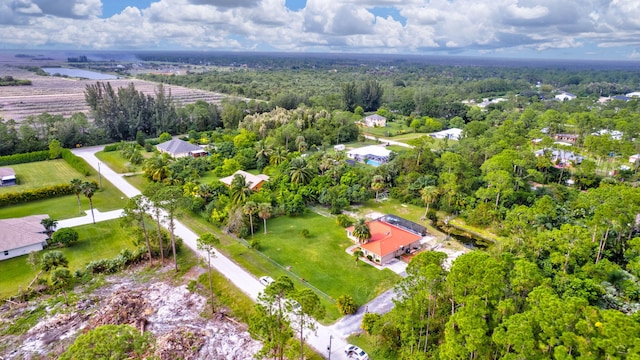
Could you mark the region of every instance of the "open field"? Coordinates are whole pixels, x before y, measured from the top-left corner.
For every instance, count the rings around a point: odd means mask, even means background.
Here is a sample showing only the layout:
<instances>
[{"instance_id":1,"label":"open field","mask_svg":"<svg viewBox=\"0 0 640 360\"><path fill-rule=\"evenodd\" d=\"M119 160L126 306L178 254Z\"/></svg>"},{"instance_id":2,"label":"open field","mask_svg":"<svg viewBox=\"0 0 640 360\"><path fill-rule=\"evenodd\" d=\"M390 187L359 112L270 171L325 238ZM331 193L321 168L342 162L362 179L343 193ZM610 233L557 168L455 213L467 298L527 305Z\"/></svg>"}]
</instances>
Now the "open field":
<instances>
[{"instance_id":1,"label":"open field","mask_svg":"<svg viewBox=\"0 0 640 360\"><path fill-rule=\"evenodd\" d=\"M10 75L16 78L31 80L32 86L19 86L3 87L0 97L0 118L7 120L12 119L18 122L22 121L28 117L38 115L45 112L55 115L69 116L77 112L82 112L89 115L89 109L84 98L84 92L86 85L95 83L95 80L86 80L48 76L40 76L26 70L0 63L0 72L4 75ZM175 101L182 104L194 103L197 99L209 102L219 103L225 95L206 91L165 84L165 92L170 92ZM119 79L108 81L114 89L122 87L127 87L130 83L134 84L137 90L149 95L153 95L157 87L156 83L134 79ZM46 66L46 63L36 63L29 66Z\"/></svg>"},{"instance_id":2,"label":"open field","mask_svg":"<svg viewBox=\"0 0 640 360\"><path fill-rule=\"evenodd\" d=\"M119 225L118 220L113 220L90 225L86 225L75 228L79 234L79 241L71 247L67 248L53 249L62 251L69 261L69 268L72 272L83 267L90 261L114 257L124 248L134 249L128 232ZM28 256L23 256L1 261L0 262L0 299L15 294L18 289L26 287L39 271L30 267L26 262ZM37 254L40 256L50 249Z\"/></svg>"},{"instance_id":3,"label":"open field","mask_svg":"<svg viewBox=\"0 0 640 360\"><path fill-rule=\"evenodd\" d=\"M84 176L78 172L61 159L44 161L21 164L15 164L10 166L15 172L19 185L14 186L0 187L0 194L4 193L19 192L53 185L66 184L73 178L81 178Z\"/></svg>"}]
</instances>

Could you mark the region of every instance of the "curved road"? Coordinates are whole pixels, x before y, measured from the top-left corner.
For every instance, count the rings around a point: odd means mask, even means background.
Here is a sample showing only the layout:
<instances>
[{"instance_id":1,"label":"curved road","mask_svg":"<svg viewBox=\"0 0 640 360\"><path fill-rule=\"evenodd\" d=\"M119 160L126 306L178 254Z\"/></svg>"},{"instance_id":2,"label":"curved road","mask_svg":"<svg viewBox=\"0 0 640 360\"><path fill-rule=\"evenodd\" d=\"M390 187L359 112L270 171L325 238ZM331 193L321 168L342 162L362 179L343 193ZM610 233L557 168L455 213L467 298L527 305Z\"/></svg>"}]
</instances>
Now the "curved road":
<instances>
[{"instance_id":1,"label":"curved road","mask_svg":"<svg viewBox=\"0 0 640 360\"><path fill-rule=\"evenodd\" d=\"M346 337L355 332L359 331L362 318L365 311L381 313L388 312L392 307L393 290L389 290L361 308L356 314L345 317L331 326L316 324L316 332L307 334L307 343L323 356L329 356L328 347L331 343L331 351L330 358L340 360L348 360L343 350L347 344ZM232 283L255 301L264 288L258 279L216 250L216 257L211 259L213 267L229 279ZM109 181L129 198L142 193L127 182L122 175L115 172L103 163L94 154L102 150L103 146L72 149L72 152L83 159L94 168L99 171L102 177ZM199 236L178 221L175 221L175 234L183 239L184 244L206 259L205 253L198 251L196 241Z\"/></svg>"}]
</instances>

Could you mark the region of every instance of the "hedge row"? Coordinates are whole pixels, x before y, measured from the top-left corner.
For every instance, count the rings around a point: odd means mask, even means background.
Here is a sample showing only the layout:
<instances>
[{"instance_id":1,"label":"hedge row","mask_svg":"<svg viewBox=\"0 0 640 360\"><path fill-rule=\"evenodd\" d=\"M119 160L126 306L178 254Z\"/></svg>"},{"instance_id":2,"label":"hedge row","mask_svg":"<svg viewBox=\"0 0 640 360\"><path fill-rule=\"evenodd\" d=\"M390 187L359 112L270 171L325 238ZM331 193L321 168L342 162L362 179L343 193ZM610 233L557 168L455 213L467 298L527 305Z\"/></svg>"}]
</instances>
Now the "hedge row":
<instances>
[{"instance_id":1,"label":"hedge row","mask_svg":"<svg viewBox=\"0 0 640 360\"><path fill-rule=\"evenodd\" d=\"M5 156L0 156L0 166L3 166L41 161L48 160L49 158L49 150L42 150L44 151L39 151L27 153L14 154Z\"/></svg>"},{"instance_id":2,"label":"hedge row","mask_svg":"<svg viewBox=\"0 0 640 360\"><path fill-rule=\"evenodd\" d=\"M110 145L106 145L103 150L105 152L110 152L117 151L119 146L119 144L108 144Z\"/></svg>"},{"instance_id":3,"label":"hedge row","mask_svg":"<svg viewBox=\"0 0 640 360\"><path fill-rule=\"evenodd\" d=\"M74 194L70 184L61 184L20 192L16 192L0 194L0 206L10 205L15 204L33 201Z\"/></svg>"},{"instance_id":4,"label":"hedge row","mask_svg":"<svg viewBox=\"0 0 640 360\"><path fill-rule=\"evenodd\" d=\"M73 168L85 176L91 175L92 171L88 164L81 158L75 155L68 149L62 149L62 158Z\"/></svg>"}]
</instances>

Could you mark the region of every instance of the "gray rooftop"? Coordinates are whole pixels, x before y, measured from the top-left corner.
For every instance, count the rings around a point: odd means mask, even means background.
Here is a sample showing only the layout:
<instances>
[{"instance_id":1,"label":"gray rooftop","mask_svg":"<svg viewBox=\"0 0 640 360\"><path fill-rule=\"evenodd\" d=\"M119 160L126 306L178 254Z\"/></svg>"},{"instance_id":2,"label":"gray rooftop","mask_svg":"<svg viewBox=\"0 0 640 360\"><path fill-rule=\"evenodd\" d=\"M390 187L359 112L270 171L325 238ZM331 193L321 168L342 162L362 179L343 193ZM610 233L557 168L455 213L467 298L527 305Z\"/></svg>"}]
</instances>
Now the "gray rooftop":
<instances>
[{"instance_id":1,"label":"gray rooftop","mask_svg":"<svg viewBox=\"0 0 640 360\"><path fill-rule=\"evenodd\" d=\"M0 219L0 226L0 251L6 251L41 243L46 242L47 236L44 232L44 228L40 221L50 216L46 215L33 215L28 217L5 219Z\"/></svg>"},{"instance_id":2,"label":"gray rooftop","mask_svg":"<svg viewBox=\"0 0 640 360\"><path fill-rule=\"evenodd\" d=\"M202 150L199 146L191 144L191 143L178 139L172 139L172 140L156 145L160 149L170 153L171 154L180 154L192 152Z\"/></svg>"}]
</instances>

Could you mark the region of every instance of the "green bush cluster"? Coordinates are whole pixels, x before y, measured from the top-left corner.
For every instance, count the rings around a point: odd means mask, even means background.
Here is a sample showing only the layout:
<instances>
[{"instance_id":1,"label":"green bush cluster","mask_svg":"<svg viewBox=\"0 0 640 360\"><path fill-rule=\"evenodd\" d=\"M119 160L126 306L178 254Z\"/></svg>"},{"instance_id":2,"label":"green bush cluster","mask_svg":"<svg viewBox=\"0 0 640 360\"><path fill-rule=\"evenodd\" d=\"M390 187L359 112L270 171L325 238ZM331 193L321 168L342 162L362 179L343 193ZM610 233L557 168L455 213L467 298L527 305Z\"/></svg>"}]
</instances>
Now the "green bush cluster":
<instances>
[{"instance_id":1,"label":"green bush cluster","mask_svg":"<svg viewBox=\"0 0 640 360\"><path fill-rule=\"evenodd\" d=\"M62 196L74 194L70 184L60 184L36 189L28 190L21 192L16 192L0 194L0 206L10 205L15 204L39 200Z\"/></svg>"},{"instance_id":2,"label":"green bush cluster","mask_svg":"<svg viewBox=\"0 0 640 360\"><path fill-rule=\"evenodd\" d=\"M110 152L117 151L119 147L119 144L108 144L110 145L106 145L103 150L105 152Z\"/></svg>"},{"instance_id":3,"label":"green bush cluster","mask_svg":"<svg viewBox=\"0 0 640 360\"><path fill-rule=\"evenodd\" d=\"M68 149L62 149L62 158L73 168L85 176L91 175L91 169L84 160L80 158L75 155Z\"/></svg>"},{"instance_id":4,"label":"green bush cluster","mask_svg":"<svg viewBox=\"0 0 640 360\"><path fill-rule=\"evenodd\" d=\"M140 249L133 252L127 249L123 249L115 258L109 259L101 259L90 262L85 268L85 272L92 274L112 274L117 272L129 265L143 261L146 254L146 249Z\"/></svg>"},{"instance_id":5,"label":"green bush cluster","mask_svg":"<svg viewBox=\"0 0 640 360\"><path fill-rule=\"evenodd\" d=\"M357 311L358 307L357 303L356 305L354 298L349 295L342 295L336 300L336 305L342 315L348 315L353 314Z\"/></svg>"},{"instance_id":6,"label":"green bush cluster","mask_svg":"<svg viewBox=\"0 0 640 360\"><path fill-rule=\"evenodd\" d=\"M44 151L39 151L27 153L22 153L4 156L0 156L0 166L3 166L41 161L48 160L49 158L49 150L42 150Z\"/></svg>"}]
</instances>

